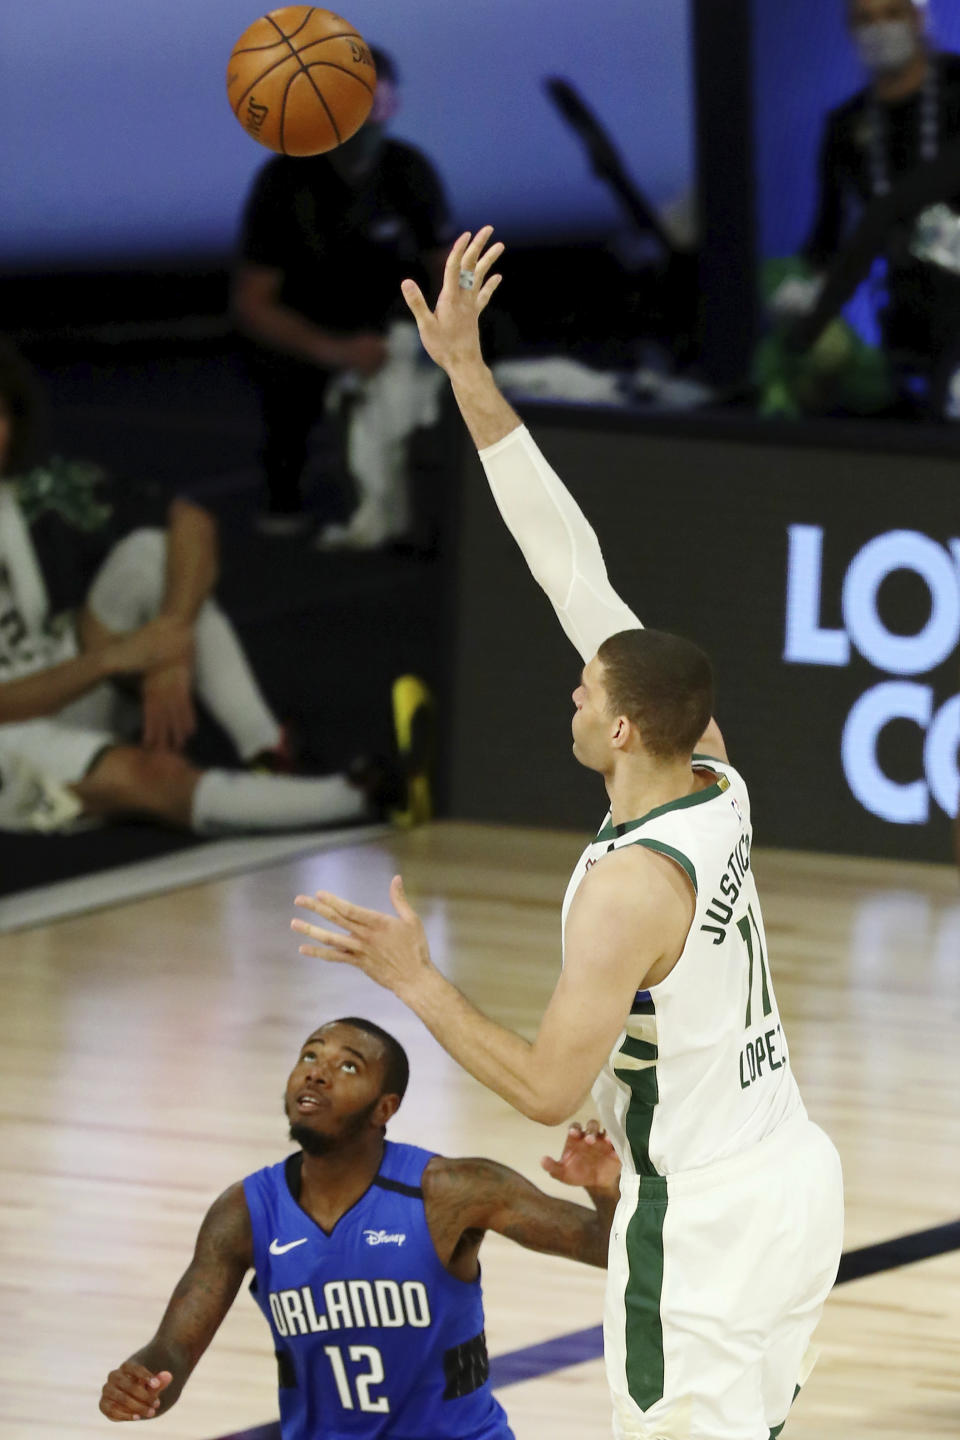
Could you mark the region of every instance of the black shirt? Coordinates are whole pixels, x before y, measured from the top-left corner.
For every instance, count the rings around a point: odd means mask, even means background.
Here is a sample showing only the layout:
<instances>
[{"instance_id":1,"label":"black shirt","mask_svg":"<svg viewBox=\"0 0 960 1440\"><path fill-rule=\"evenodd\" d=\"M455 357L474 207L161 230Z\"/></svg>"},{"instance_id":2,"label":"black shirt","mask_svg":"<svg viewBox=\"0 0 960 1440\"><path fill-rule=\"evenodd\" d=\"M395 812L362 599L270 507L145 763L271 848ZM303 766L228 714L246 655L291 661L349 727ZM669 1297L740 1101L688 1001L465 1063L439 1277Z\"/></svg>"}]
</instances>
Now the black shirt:
<instances>
[{"instance_id":1,"label":"black shirt","mask_svg":"<svg viewBox=\"0 0 960 1440\"><path fill-rule=\"evenodd\" d=\"M803 253L819 269L833 258L864 205L874 199L871 164L871 102L869 90L863 90L828 115L821 150L821 184L818 216ZM922 165L921 133L924 101L921 91L903 100L879 106L884 118L887 178L891 182ZM960 56L947 52L932 57L938 73L937 96L940 148L960 136ZM960 211L960 176L955 196L941 196Z\"/></svg>"},{"instance_id":2,"label":"black shirt","mask_svg":"<svg viewBox=\"0 0 960 1440\"><path fill-rule=\"evenodd\" d=\"M943 144L937 158L896 179L889 193L865 206L862 217L827 269L824 286L812 311L791 326L791 346L801 351L813 344L826 325L848 301L860 283L867 278L875 258L889 251L891 234L909 234L924 210L949 196L960 172L960 137ZM902 261L890 271L890 306L882 314L887 341L896 347L925 354L931 358L947 352L952 364L960 329L960 277L941 267L909 258L911 265Z\"/></svg>"},{"instance_id":3,"label":"black shirt","mask_svg":"<svg viewBox=\"0 0 960 1440\"><path fill-rule=\"evenodd\" d=\"M239 253L244 261L283 272L280 300L322 326L347 333L383 328L390 314L402 308L399 282L410 275L422 284L426 280L420 260L424 253L449 245L452 235L443 187L428 159L410 145L387 139L371 174L356 188L342 179L325 155L306 158L278 157L268 162L257 175L244 215Z\"/></svg>"},{"instance_id":4,"label":"black shirt","mask_svg":"<svg viewBox=\"0 0 960 1440\"><path fill-rule=\"evenodd\" d=\"M97 467L71 464L58 458L18 479L18 497L47 590L51 615L82 607L94 576L114 546L134 531L146 527L167 530L172 495L156 483L103 474L91 483L74 481L75 474L96 473ZM44 473L55 476L58 483L39 492L34 480Z\"/></svg>"}]
</instances>

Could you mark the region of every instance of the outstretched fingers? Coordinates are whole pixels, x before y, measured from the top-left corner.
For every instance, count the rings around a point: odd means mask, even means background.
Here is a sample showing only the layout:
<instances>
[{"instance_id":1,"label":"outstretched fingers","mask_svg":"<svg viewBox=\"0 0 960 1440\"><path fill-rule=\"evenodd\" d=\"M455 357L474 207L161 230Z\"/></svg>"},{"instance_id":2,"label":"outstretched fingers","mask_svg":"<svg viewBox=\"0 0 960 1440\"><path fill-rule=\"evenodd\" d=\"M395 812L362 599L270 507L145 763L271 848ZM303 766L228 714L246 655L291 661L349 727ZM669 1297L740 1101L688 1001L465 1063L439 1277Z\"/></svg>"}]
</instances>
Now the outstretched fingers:
<instances>
[{"instance_id":1,"label":"outstretched fingers","mask_svg":"<svg viewBox=\"0 0 960 1440\"><path fill-rule=\"evenodd\" d=\"M399 918L406 922L416 921L418 917L414 909L407 898L401 875L395 875L391 881L390 890L391 901Z\"/></svg>"},{"instance_id":2,"label":"outstretched fingers","mask_svg":"<svg viewBox=\"0 0 960 1440\"><path fill-rule=\"evenodd\" d=\"M366 952L366 943L374 927L384 920L378 912L369 910L326 892L318 892L313 897L299 895L294 899L297 906L309 910L326 922L340 928L335 931L296 917L290 921L291 930L308 937L313 944L300 946L300 953L318 958L360 965Z\"/></svg>"},{"instance_id":3,"label":"outstretched fingers","mask_svg":"<svg viewBox=\"0 0 960 1440\"><path fill-rule=\"evenodd\" d=\"M554 1178L570 1184L591 1184L599 1173L594 1167L616 1157L604 1129L596 1119L589 1119L584 1126L575 1121L569 1126L560 1158L556 1160L549 1156L541 1157L542 1168ZM590 1146L595 1153L591 1157L588 1170L583 1169L583 1146Z\"/></svg>"},{"instance_id":4,"label":"outstretched fingers","mask_svg":"<svg viewBox=\"0 0 960 1440\"><path fill-rule=\"evenodd\" d=\"M353 958L359 955L362 945L353 935L330 930L295 917L290 923L292 931L306 936L332 951L336 952L337 958Z\"/></svg>"},{"instance_id":5,"label":"outstretched fingers","mask_svg":"<svg viewBox=\"0 0 960 1440\"><path fill-rule=\"evenodd\" d=\"M317 892L313 897L298 895L294 902L297 907L307 909L336 925L348 930L368 928L380 918L379 913L354 904L329 892Z\"/></svg>"},{"instance_id":6,"label":"outstretched fingers","mask_svg":"<svg viewBox=\"0 0 960 1440\"><path fill-rule=\"evenodd\" d=\"M444 289L455 290L459 288L459 274L461 269L465 267L464 256L471 241L470 232L463 232L454 243L448 255L444 268Z\"/></svg>"},{"instance_id":7,"label":"outstretched fingers","mask_svg":"<svg viewBox=\"0 0 960 1440\"><path fill-rule=\"evenodd\" d=\"M500 284L502 279L501 274L495 274L488 279L480 291L477 302L478 313L481 313L489 303Z\"/></svg>"},{"instance_id":8,"label":"outstretched fingers","mask_svg":"<svg viewBox=\"0 0 960 1440\"><path fill-rule=\"evenodd\" d=\"M481 258L493 232L493 225L485 225L478 230L469 241L463 253L460 268L476 272L482 263Z\"/></svg>"},{"instance_id":9,"label":"outstretched fingers","mask_svg":"<svg viewBox=\"0 0 960 1440\"><path fill-rule=\"evenodd\" d=\"M444 290L453 296L460 292L460 276L463 271L473 272L474 282L471 293L477 294L490 268L502 254L505 247L500 241L486 250L493 232L493 226L486 225L472 235L465 231L455 242L448 255L444 269Z\"/></svg>"},{"instance_id":10,"label":"outstretched fingers","mask_svg":"<svg viewBox=\"0 0 960 1440\"><path fill-rule=\"evenodd\" d=\"M419 328L423 327L422 322L430 317L431 313L430 308L420 288L414 280L406 279L401 282L401 292L405 301Z\"/></svg>"},{"instance_id":11,"label":"outstretched fingers","mask_svg":"<svg viewBox=\"0 0 960 1440\"><path fill-rule=\"evenodd\" d=\"M474 288L479 289L486 278L491 267L504 253L505 245L498 241L481 254L473 267L475 277Z\"/></svg>"},{"instance_id":12,"label":"outstretched fingers","mask_svg":"<svg viewBox=\"0 0 960 1440\"><path fill-rule=\"evenodd\" d=\"M298 948L298 953L306 957L319 959L335 963L352 965L363 970L363 954L358 950L352 951L341 945L316 943L314 944L301 944ZM298 928L295 921L291 928ZM315 932L319 938L323 932Z\"/></svg>"}]
</instances>

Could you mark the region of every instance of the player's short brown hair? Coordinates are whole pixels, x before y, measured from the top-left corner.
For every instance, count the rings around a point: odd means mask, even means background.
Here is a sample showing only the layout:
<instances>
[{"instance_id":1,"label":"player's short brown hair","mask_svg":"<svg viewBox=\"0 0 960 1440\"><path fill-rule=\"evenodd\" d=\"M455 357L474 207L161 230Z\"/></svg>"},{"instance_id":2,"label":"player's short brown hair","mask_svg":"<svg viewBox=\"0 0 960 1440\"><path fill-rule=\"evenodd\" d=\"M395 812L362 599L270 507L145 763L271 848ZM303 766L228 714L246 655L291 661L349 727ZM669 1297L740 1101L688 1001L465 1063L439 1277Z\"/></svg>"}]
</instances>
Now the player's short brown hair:
<instances>
[{"instance_id":1,"label":"player's short brown hair","mask_svg":"<svg viewBox=\"0 0 960 1440\"><path fill-rule=\"evenodd\" d=\"M604 669L604 684L612 713L625 716L639 728L646 749L657 758L670 759L691 755L713 714L713 673L708 657L696 644L679 636L651 629L634 629L618 633L604 641L597 652Z\"/></svg>"}]
</instances>

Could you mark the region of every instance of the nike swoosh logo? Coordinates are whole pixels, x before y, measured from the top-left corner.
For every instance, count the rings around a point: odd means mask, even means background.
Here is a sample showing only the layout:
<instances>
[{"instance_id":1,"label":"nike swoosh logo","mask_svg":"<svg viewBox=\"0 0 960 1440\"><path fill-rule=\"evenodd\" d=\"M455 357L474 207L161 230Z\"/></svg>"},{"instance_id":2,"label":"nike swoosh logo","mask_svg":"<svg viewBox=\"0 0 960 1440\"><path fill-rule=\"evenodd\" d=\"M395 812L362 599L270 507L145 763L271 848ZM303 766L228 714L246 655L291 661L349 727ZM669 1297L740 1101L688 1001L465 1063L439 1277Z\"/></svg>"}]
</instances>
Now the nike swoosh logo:
<instances>
[{"instance_id":1,"label":"nike swoosh logo","mask_svg":"<svg viewBox=\"0 0 960 1440\"><path fill-rule=\"evenodd\" d=\"M292 1249L307 1242L307 1237L293 1241L281 1246L276 1238L272 1241L269 1247L269 1254L276 1256L280 1256Z\"/></svg>"}]
</instances>

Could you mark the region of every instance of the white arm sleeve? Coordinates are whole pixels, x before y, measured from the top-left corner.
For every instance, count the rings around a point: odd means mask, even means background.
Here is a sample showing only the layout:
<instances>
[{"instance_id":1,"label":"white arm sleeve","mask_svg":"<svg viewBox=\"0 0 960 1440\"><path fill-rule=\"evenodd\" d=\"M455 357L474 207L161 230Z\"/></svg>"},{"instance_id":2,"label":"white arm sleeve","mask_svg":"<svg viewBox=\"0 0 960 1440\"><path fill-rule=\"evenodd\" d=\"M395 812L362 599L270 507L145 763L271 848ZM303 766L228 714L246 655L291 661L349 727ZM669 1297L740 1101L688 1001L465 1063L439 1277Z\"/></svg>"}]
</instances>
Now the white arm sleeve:
<instances>
[{"instance_id":1,"label":"white arm sleeve","mask_svg":"<svg viewBox=\"0 0 960 1440\"><path fill-rule=\"evenodd\" d=\"M628 629L642 628L642 623L611 587L597 537L572 496L546 461L525 426L521 426L493 445L478 452L492 492L505 524L518 545L536 582L545 590L565 632L585 662L592 658L601 644L612 635Z\"/></svg>"}]
</instances>

